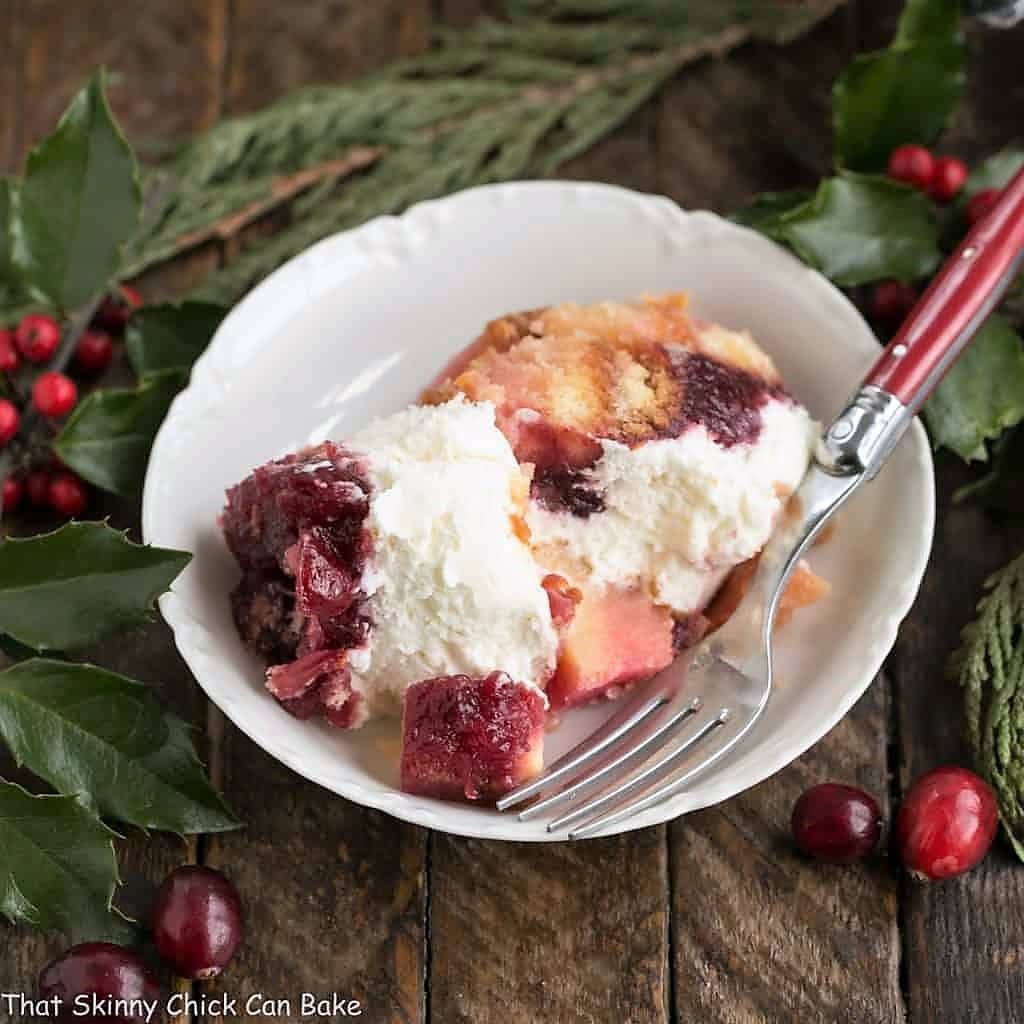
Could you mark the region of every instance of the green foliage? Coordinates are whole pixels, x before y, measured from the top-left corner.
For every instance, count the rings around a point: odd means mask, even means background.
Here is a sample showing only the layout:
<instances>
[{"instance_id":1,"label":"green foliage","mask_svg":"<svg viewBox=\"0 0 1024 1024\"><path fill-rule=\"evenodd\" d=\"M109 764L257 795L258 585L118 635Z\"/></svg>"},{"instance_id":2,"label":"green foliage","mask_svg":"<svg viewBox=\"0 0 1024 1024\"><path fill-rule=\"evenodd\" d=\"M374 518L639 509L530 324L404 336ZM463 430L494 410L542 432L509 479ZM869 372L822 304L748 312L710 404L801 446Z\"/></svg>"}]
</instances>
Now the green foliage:
<instances>
[{"instance_id":1,"label":"green foliage","mask_svg":"<svg viewBox=\"0 0 1024 1024\"><path fill-rule=\"evenodd\" d=\"M964 630L962 646L953 659L952 669L963 688L966 732L977 768L993 787L998 799L1002 826L1018 857L1024 861L1024 684L1024 556L1020 556L987 581L985 594L979 603L977 618Z\"/></svg>"},{"instance_id":2,"label":"green foliage","mask_svg":"<svg viewBox=\"0 0 1024 1024\"><path fill-rule=\"evenodd\" d=\"M162 712L146 685L96 667L35 658L18 664L0 674L0 732L17 761L65 795L76 796L87 809L142 828L187 833L222 831L238 825L203 774L184 723Z\"/></svg>"},{"instance_id":3,"label":"green foliage","mask_svg":"<svg viewBox=\"0 0 1024 1024\"><path fill-rule=\"evenodd\" d=\"M950 448L966 461L987 459L986 443L1024 419L1024 352L1019 335L1005 319L995 314L984 325L938 387L925 407L924 414L935 445Z\"/></svg>"},{"instance_id":4,"label":"green foliage","mask_svg":"<svg viewBox=\"0 0 1024 1024\"><path fill-rule=\"evenodd\" d=\"M896 36L888 49L858 56L836 81L833 94L833 117L837 163L857 171L882 171L893 148L908 142L931 144L940 136L960 99L965 85L965 47L959 23L959 5L956 0L908 0Z\"/></svg>"},{"instance_id":5,"label":"green foliage","mask_svg":"<svg viewBox=\"0 0 1024 1024\"><path fill-rule=\"evenodd\" d=\"M52 533L21 539L9 539L0 545L0 632L38 651L73 651L152 619L153 603L192 558L186 553L133 544L122 534L101 523L71 523Z\"/></svg>"},{"instance_id":6,"label":"green foliage","mask_svg":"<svg viewBox=\"0 0 1024 1024\"><path fill-rule=\"evenodd\" d=\"M57 796L34 796L15 784L0 780L0 912L11 921L63 932L72 939L79 937L123 939L130 933L127 923L118 921L111 913L111 902L118 880L117 865L112 841L115 835L73 798Z\"/></svg>"},{"instance_id":7,"label":"green foliage","mask_svg":"<svg viewBox=\"0 0 1024 1024\"><path fill-rule=\"evenodd\" d=\"M104 490L128 497L139 495L153 441L171 403L186 381L186 376L181 371L169 371L153 375L133 388L97 390L91 393L77 406L54 443L54 449L66 465L85 479Z\"/></svg>"},{"instance_id":8,"label":"green foliage","mask_svg":"<svg viewBox=\"0 0 1024 1024\"><path fill-rule=\"evenodd\" d=\"M221 306L199 302L185 302L181 304L168 304L147 306L132 316L126 330L126 348L132 367L139 378L143 380L168 371L187 373L198 356L203 352L227 311Z\"/></svg>"},{"instance_id":9,"label":"green foliage","mask_svg":"<svg viewBox=\"0 0 1024 1024\"><path fill-rule=\"evenodd\" d=\"M100 71L74 98L55 131L29 157L24 178L16 192L9 226L13 243L13 261L22 283L33 295L69 312L78 308L102 292L119 268L121 249L138 227L139 195L134 156L112 118L103 89L103 75Z\"/></svg>"}]
</instances>

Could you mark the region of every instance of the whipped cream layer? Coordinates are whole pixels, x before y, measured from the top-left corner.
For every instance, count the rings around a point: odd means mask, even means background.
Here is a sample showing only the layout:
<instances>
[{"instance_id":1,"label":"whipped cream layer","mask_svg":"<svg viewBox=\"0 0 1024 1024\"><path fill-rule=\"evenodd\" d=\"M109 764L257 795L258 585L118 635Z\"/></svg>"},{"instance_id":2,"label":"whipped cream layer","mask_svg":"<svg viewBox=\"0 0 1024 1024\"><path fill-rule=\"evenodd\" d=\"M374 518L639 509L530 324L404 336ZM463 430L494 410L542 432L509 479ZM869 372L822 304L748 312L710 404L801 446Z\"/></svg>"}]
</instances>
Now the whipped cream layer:
<instances>
[{"instance_id":1,"label":"whipped cream layer","mask_svg":"<svg viewBox=\"0 0 1024 1024\"><path fill-rule=\"evenodd\" d=\"M493 405L456 399L439 406L414 406L372 424L346 442L354 452L363 453L371 486L370 509L364 525L372 541L372 552L362 582L371 626L366 645L349 651L352 689L363 696L370 714L399 713L402 694L413 683L438 676L463 674L478 678L501 670L517 681L543 685L554 670L558 642L538 569L522 536L529 482L496 424Z\"/></svg>"},{"instance_id":2,"label":"whipped cream layer","mask_svg":"<svg viewBox=\"0 0 1024 1024\"><path fill-rule=\"evenodd\" d=\"M634 447L603 439L601 456L583 476L586 487L601 496L603 509L582 517L532 501L526 518L539 561L561 568L577 566L592 586L640 587L680 616L703 608L733 566L754 556L766 544L787 499L804 475L818 430L804 408L785 397L768 399L760 408L761 425L755 441L722 445L701 424L692 424L679 437L649 441Z\"/></svg>"}]
</instances>

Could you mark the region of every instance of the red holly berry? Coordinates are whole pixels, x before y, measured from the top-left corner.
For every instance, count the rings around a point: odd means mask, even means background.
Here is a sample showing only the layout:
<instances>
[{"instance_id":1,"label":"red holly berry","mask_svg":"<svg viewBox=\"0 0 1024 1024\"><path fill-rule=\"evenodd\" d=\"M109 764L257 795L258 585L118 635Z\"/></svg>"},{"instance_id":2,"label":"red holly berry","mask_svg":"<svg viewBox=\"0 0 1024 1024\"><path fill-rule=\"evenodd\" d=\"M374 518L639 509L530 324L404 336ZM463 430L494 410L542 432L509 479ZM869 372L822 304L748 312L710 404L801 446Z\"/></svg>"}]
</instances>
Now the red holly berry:
<instances>
[{"instance_id":1,"label":"red holly berry","mask_svg":"<svg viewBox=\"0 0 1024 1024\"><path fill-rule=\"evenodd\" d=\"M19 506L22 500L24 492L24 484L17 478L9 475L4 481L2 491L2 502L0 502L0 506L4 512L12 512Z\"/></svg>"},{"instance_id":2,"label":"red holly berry","mask_svg":"<svg viewBox=\"0 0 1024 1024\"><path fill-rule=\"evenodd\" d=\"M31 504L41 508L49 505L49 492L51 480L51 474L41 469L30 472L25 481L25 492Z\"/></svg>"},{"instance_id":3,"label":"red holly berry","mask_svg":"<svg viewBox=\"0 0 1024 1024\"><path fill-rule=\"evenodd\" d=\"M106 368L111 362L113 355L113 345L109 335L99 331L85 331L77 343L74 358L76 366L87 372L99 372Z\"/></svg>"},{"instance_id":4,"label":"red holly berry","mask_svg":"<svg viewBox=\"0 0 1024 1024\"><path fill-rule=\"evenodd\" d=\"M874 286L870 303L870 315L877 322L889 325L897 325L905 319L916 302L918 297L916 289L910 284L893 280L879 282Z\"/></svg>"},{"instance_id":5,"label":"red holly berry","mask_svg":"<svg viewBox=\"0 0 1024 1024\"><path fill-rule=\"evenodd\" d=\"M21 354L29 361L35 363L44 363L52 357L58 346L60 339L60 328L53 318L40 314L30 314L21 319L15 330L15 343Z\"/></svg>"},{"instance_id":6,"label":"red holly berry","mask_svg":"<svg viewBox=\"0 0 1024 1024\"><path fill-rule=\"evenodd\" d=\"M4 446L17 434L20 424L20 414L14 403L6 399L0 399L0 447Z\"/></svg>"},{"instance_id":7,"label":"red holly berry","mask_svg":"<svg viewBox=\"0 0 1024 1024\"><path fill-rule=\"evenodd\" d=\"M914 144L907 144L898 147L891 152L888 162L887 170L890 177L924 191L931 185L936 163L935 159L929 150L922 146Z\"/></svg>"},{"instance_id":8,"label":"red holly berry","mask_svg":"<svg viewBox=\"0 0 1024 1024\"><path fill-rule=\"evenodd\" d=\"M0 330L0 373L11 374L17 370L20 362L15 346L14 337L14 332L10 330Z\"/></svg>"},{"instance_id":9,"label":"red holly berry","mask_svg":"<svg viewBox=\"0 0 1024 1024\"><path fill-rule=\"evenodd\" d=\"M1001 190L993 188L988 188L975 193L968 202L966 212L969 223L973 225L979 221L995 204L1001 196Z\"/></svg>"},{"instance_id":10,"label":"red holly berry","mask_svg":"<svg viewBox=\"0 0 1024 1024\"><path fill-rule=\"evenodd\" d=\"M963 187L968 177L968 169L964 162L954 157L941 157L936 162L929 189L929 193L934 200L941 203L947 203L953 200Z\"/></svg>"},{"instance_id":11,"label":"red holly berry","mask_svg":"<svg viewBox=\"0 0 1024 1024\"><path fill-rule=\"evenodd\" d=\"M117 333L122 332L133 311L141 306L143 301L141 295L134 289L128 286L119 286L114 292L105 297L95 316L95 322L107 330Z\"/></svg>"},{"instance_id":12,"label":"red holly berry","mask_svg":"<svg viewBox=\"0 0 1024 1024\"><path fill-rule=\"evenodd\" d=\"M78 394L76 384L66 375L52 371L46 371L37 378L32 388L32 400L37 410L45 416L53 418L64 416L72 410L77 402Z\"/></svg>"},{"instance_id":13,"label":"red holly berry","mask_svg":"<svg viewBox=\"0 0 1024 1024\"><path fill-rule=\"evenodd\" d=\"M81 515L88 503L88 492L84 483L71 473L61 473L51 480L48 490L48 504L62 517L68 519Z\"/></svg>"}]
</instances>

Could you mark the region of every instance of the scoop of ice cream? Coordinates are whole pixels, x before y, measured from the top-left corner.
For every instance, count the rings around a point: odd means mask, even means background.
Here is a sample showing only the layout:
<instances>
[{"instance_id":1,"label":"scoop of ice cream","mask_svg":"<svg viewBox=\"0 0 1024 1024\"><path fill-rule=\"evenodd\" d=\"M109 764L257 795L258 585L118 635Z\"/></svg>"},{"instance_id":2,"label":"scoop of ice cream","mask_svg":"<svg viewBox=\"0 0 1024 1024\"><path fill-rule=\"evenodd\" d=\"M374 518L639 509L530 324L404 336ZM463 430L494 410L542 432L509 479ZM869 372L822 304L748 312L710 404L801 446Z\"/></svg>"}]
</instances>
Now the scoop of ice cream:
<instances>
[{"instance_id":1,"label":"scoop of ice cream","mask_svg":"<svg viewBox=\"0 0 1024 1024\"><path fill-rule=\"evenodd\" d=\"M538 569L523 538L528 481L496 423L490 403L473 404L459 398L439 407L414 406L373 424L352 437L348 446L364 455L372 493L366 524L373 550L363 582L372 627L367 644L349 653L353 689L362 694L373 712L398 710L404 689L418 681L440 676L482 677L501 670L517 681L544 685L554 669L558 641Z\"/></svg>"}]
</instances>

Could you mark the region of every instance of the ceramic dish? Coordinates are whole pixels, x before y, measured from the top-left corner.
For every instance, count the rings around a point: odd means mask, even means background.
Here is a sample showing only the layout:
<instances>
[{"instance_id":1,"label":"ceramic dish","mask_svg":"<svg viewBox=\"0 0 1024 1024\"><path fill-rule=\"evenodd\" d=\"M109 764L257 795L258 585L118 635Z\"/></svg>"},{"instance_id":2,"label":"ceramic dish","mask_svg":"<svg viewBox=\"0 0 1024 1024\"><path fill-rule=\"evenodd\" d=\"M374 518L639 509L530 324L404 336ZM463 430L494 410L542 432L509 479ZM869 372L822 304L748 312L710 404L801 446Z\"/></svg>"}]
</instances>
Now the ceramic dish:
<instances>
[{"instance_id":1,"label":"ceramic dish","mask_svg":"<svg viewBox=\"0 0 1024 1024\"><path fill-rule=\"evenodd\" d=\"M146 542L191 551L195 559L160 603L181 652L206 693L238 727L278 760L337 794L411 822L456 834L508 840L552 840L541 821L524 823L488 808L407 795L398 789L399 724L377 722L353 734L292 718L263 690L263 666L243 648L232 623L227 597L238 572L216 526L225 488L270 458L327 438L342 438L372 418L406 405L487 320L509 311L568 301L586 302L679 290L690 292L694 314L737 328L748 328L776 362L788 387L823 421L837 412L879 350L876 340L851 303L827 281L767 239L706 212L686 213L668 200L604 185L544 181L483 187L415 207L399 218L381 218L316 244L269 277L233 310L194 369L190 386L176 399L153 448L144 495L143 524ZM830 598L801 613L778 635L778 686L754 735L688 791L618 826L617 831L654 824L731 797L786 766L832 728L873 681L915 597L930 551L934 516L933 470L924 430L916 422L882 473L844 509L835 538L812 553L811 566L834 585ZM608 707L568 712L546 740L547 759L556 757L598 725Z\"/></svg>"}]
</instances>

